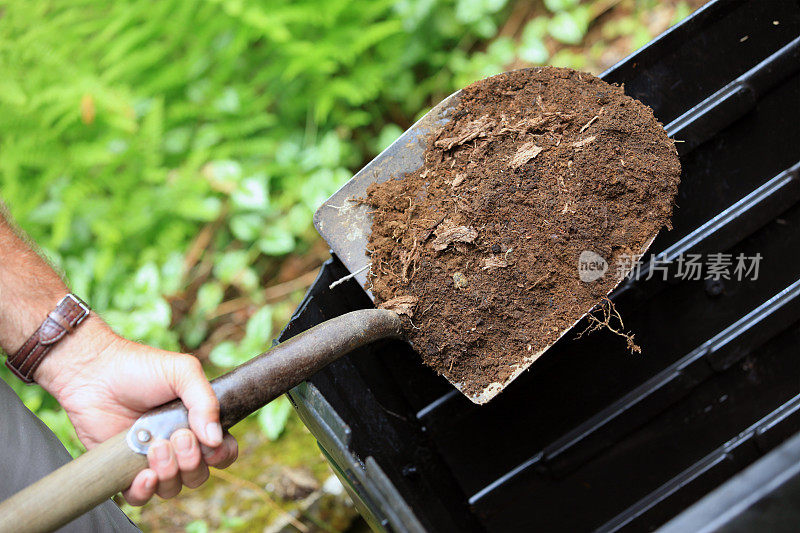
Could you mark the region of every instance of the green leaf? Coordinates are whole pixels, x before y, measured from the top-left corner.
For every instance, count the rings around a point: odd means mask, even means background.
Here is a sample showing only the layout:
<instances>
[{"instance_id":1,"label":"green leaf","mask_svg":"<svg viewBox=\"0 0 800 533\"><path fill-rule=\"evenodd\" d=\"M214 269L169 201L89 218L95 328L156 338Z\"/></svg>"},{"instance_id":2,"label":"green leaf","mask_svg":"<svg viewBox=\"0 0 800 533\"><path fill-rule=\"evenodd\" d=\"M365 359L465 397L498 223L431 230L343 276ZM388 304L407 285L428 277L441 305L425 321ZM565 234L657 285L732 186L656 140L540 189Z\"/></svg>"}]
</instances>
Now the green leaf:
<instances>
[{"instance_id":1,"label":"green leaf","mask_svg":"<svg viewBox=\"0 0 800 533\"><path fill-rule=\"evenodd\" d=\"M401 128L395 124L390 123L384 126L381 130L376 141L376 145L375 150L377 153L381 152L393 143L403 132Z\"/></svg>"},{"instance_id":2,"label":"green leaf","mask_svg":"<svg viewBox=\"0 0 800 533\"><path fill-rule=\"evenodd\" d=\"M205 197L190 196L178 199L175 203L175 212L189 220L208 221L214 220L219 214L221 210L221 203L219 199L213 196Z\"/></svg>"},{"instance_id":3,"label":"green leaf","mask_svg":"<svg viewBox=\"0 0 800 533\"><path fill-rule=\"evenodd\" d=\"M249 292L258 288L259 278L257 273L251 268L247 268L240 272L233 281L234 285L235 285L245 292Z\"/></svg>"},{"instance_id":4,"label":"green leaf","mask_svg":"<svg viewBox=\"0 0 800 533\"><path fill-rule=\"evenodd\" d=\"M485 17L480 19L473 24L473 29L477 35L484 39L490 39L496 35L498 30L498 26L490 17Z\"/></svg>"},{"instance_id":5,"label":"green leaf","mask_svg":"<svg viewBox=\"0 0 800 533\"><path fill-rule=\"evenodd\" d=\"M549 57L549 51L544 42L544 38L547 33L547 29L549 20L545 17L537 17L526 24L522 34L517 54L524 61L535 64L545 64Z\"/></svg>"},{"instance_id":6,"label":"green leaf","mask_svg":"<svg viewBox=\"0 0 800 533\"><path fill-rule=\"evenodd\" d=\"M185 152L188 149L191 137L192 131L189 127L178 127L166 132L163 142L164 151L170 154L177 154ZM119 153L123 151L118 149L117 152Z\"/></svg>"},{"instance_id":7,"label":"green leaf","mask_svg":"<svg viewBox=\"0 0 800 533\"><path fill-rule=\"evenodd\" d=\"M226 113L233 114L239 111L241 106L238 91L233 87L227 87L219 97L215 101L213 105L218 110Z\"/></svg>"},{"instance_id":8,"label":"green leaf","mask_svg":"<svg viewBox=\"0 0 800 533\"><path fill-rule=\"evenodd\" d=\"M342 143L335 132L331 131L324 136L318 147L319 163L322 167L329 168L335 167L341 164L342 157L344 152Z\"/></svg>"},{"instance_id":9,"label":"green leaf","mask_svg":"<svg viewBox=\"0 0 800 533\"><path fill-rule=\"evenodd\" d=\"M487 50L487 54L493 62L503 65L509 64L513 61L515 54L515 46L513 40L507 37L500 37L490 44Z\"/></svg>"},{"instance_id":10,"label":"green leaf","mask_svg":"<svg viewBox=\"0 0 800 533\"><path fill-rule=\"evenodd\" d=\"M222 138L222 135L214 125L207 124L199 127L195 137L192 148L199 151L201 150L210 148L219 143Z\"/></svg>"},{"instance_id":11,"label":"green leaf","mask_svg":"<svg viewBox=\"0 0 800 533\"><path fill-rule=\"evenodd\" d=\"M236 186L241 179L243 174L241 164L236 161L230 160L218 160L210 163L206 166L206 170L209 176L212 180L221 184L232 188Z\"/></svg>"},{"instance_id":12,"label":"green leaf","mask_svg":"<svg viewBox=\"0 0 800 533\"><path fill-rule=\"evenodd\" d=\"M156 330L169 327L171 320L171 308L167 302L162 298L154 298L135 311L132 315L141 326L141 334L137 335L130 335L135 338L140 338L145 336L152 330Z\"/></svg>"},{"instance_id":13,"label":"green leaf","mask_svg":"<svg viewBox=\"0 0 800 533\"><path fill-rule=\"evenodd\" d=\"M670 25L676 24L684 19L689 16L692 12L692 8L685 0L681 0L676 7L671 20Z\"/></svg>"},{"instance_id":14,"label":"green leaf","mask_svg":"<svg viewBox=\"0 0 800 533\"><path fill-rule=\"evenodd\" d=\"M461 22L468 23L474 23L486 20L488 16L502 9L506 4L508 0L458 0L456 4L456 19Z\"/></svg>"},{"instance_id":15,"label":"green leaf","mask_svg":"<svg viewBox=\"0 0 800 533\"><path fill-rule=\"evenodd\" d=\"M268 182L265 174L258 174L242 180L237 188L231 195L231 199L234 206L241 210L248 210L265 211L269 204L268 187Z\"/></svg>"},{"instance_id":16,"label":"green leaf","mask_svg":"<svg viewBox=\"0 0 800 533\"><path fill-rule=\"evenodd\" d=\"M233 530L245 528L248 524L248 521L241 517L237 516L226 516L221 517L221 527L225 529L229 529Z\"/></svg>"},{"instance_id":17,"label":"green leaf","mask_svg":"<svg viewBox=\"0 0 800 533\"><path fill-rule=\"evenodd\" d=\"M580 3L580 0L544 0L544 3L548 10L554 13L556 13L574 8Z\"/></svg>"},{"instance_id":18,"label":"green leaf","mask_svg":"<svg viewBox=\"0 0 800 533\"><path fill-rule=\"evenodd\" d=\"M262 351L269 346L272 338L273 314L273 309L269 306L264 306L251 316L246 326L245 343L250 347L257 351Z\"/></svg>"},{"instance_id":19,"label":"green leaf","mask_svg":"<svg viewBox=\"0 0 800 533\"><path fill-rule=\"evenodd\" d=\"M549 52L543 41L539 39L540 40L529 40L519 47L518 54L519 58L529 63L541 65L546 63L549 57Z\"/></svg>"},{"instance_id":20,"label":"green leaf","mask_svg":"<svg viewBox=\"0 0 800 533\"><path fill-rule=\"evenodd\" d=\"M254 213L234 215L230 221L230 227L233 234L237 239L246 242L251 242L257 239L262 232L264 223L264 219L261 215Z\"/></svg>"},{"instance_id":21,"label":"green leaf","mask_svg":"<svg viewBox=\"0 0 800 533\"><path fill-rule=\"evenodd\" d=\"M291 232L297 237L301 237L305 234L307 234L308 228L311 226L313 218L313 211L303 204L299 204L292 207L285 216L286 223Z\"/></svg>"},{"instance_id":22,"label":"green leaf","mask_svg":"<svg viewBox=\"0 0 800 533\"><path fill-rule=\"evenodd\" d=\"M551 19L548 26L548 30L551 36L562 43L575 45L580 44L588 29L588 17L586 11L579 9L569 12L559 12Z\"/></svg>"},{"instance_id":23,"label":"green leaf","mask_svg":"<svg viewBox=\"0 0 800 533\"><path fill-rule=\"evenodd\" d=\"M586 57L582 54L573 52L568 49L563 49L553 55L550 61L550 64L557 67L564 67L578 70L586 69Z\"/></svg>"},{"instance_id":24,"label":"green leaf","mask_svg":"<svg viewBox=\"0 0 800 533\"><path fill-rule=\"evenodd\" d=\"M0 102L14 106L23 106L29 101L21 85L14 79L6 77L2 77L0 80Z\"/></svg>"},{"instance_id":25,"label":"green leaf","mask_svg":"<svg viewBox=\"0 0 800 533\"><path fill-rule=\"evenodd\" d=\"M200 316L195 315L187 317L181 322L180 327L183 341L187 347L193 349L198 347L206 337L208 332L208 323L203 316Z\"/></svg>"},{"instance_id":26,"label":"green leaf","mask_svg":"<svg viewBox=\"0 0 800 533\"><path fill-rule=\"evenodd\" d=\"M213 271L216 277L224 283L231 283L246 270L250 262L249 255L245 250L236 250L222 253L216 259Z\"/></svg>"},{"instance_id":27,"label":"green leaf","mask_svg":"<svg viewBox=\"0 0 800 533\"><path fill-rule=\"evenodd\" d=\"M289 229L278 225L270 225L264 228L263 236L257 242L258 247L264 254L276 256L287 254L293 250L295 246L295 240L293 235Z\"/></svg>"},{"instance_id":28,"label":"green leaf","mask_svg":"<svg viewBox=\"0 0 800 533\"><path fill-rule=\"evenodd\" d=\"M466 23L477 22L484 14L484 2L481 0L458 0L456 3L456 17L459 22Z\"/></svg>"},{"instance_id":29,"label":"green leaf","mask_svg":"<svg viewBox=\"0 0 800 533\"><path fill-rule=\"evenodd\" d=\"M353 175L346 169L340 168L333 169L323 168L311 174L302 185L300 190L301 194L301 198L310 209L315 210L320 205L343 184Z\"/></svg>"},{"instance_id":30,"label":"green leaf","mask_svg":"<svg viewBox=\"0 0 800 533\"><path fill-rule=\"evenodd\" d=\"M160 286L160 273L158 267L153 263L151 262L144 265L138 270L134 279L134 286L137 292L142 295L158 295Z\"/></svg>"},{"instance_id":31,"label":"green leaf","mask_svg":"<svg viewBox=\"0 0 800 533\"><path fill-rule=\"evenodd\" d=\"M528 22L523 30L521 38L521 42L523 45L529 40L542 40L547 34L548 24L550 20L548 17L538 16Z\"/></svg>"},{"instance_id":32,"label":"green leaf","mask_svg":"<svg viewBox=\"0 0 800 533\"><path fill-rule=\"evenodd\" d=\"M179 292L181 288L181 284L183 280L184 262L184 257L182 253L176 251L169 254L167 259L161 267L161 290L162 294L170 295Z\"/></svg>"},{"instance_id":33,"label":"green leaf","mask_svg":"<svg viewBox=\"0 0 800 533\"><path fill-rule=\"evenodd\" d=\"M209 360L215 365L222 368L230 368L238 365L248 360L243 358L242 353L233 341L222 341L213 348L209 355Z\"/></svg>"},{"instance_id":34,"label":"green leaf","mask_svg":"<svg viewBox=\"0 0 800 533\"><path fill-rule=\"evenodd\" d=\"M642 26L637 27L633 35L633 40L632 44L634 49L638 49L642 47L648 43L652 38L650 31L646 26L642 25Z\"/></svg>"},{"instance_id":35,"label":"green leaf","mask_svg":"<svg viewBox=\"0 0 800 533\"><path fill-rule=\"evenodd\" d=\"M223 300L224 294L224 290L221 284L215 281L211 281L203 284L198 290L195 305L196 311L201 314L207 314L215 310Z\"/></svg>"},{"instance_id":36,"label":"green leaf","mask_svg":"<svg viewBox=\"0 0 800 533\"><path fill-rule=\"evenodd\" d=\"M208 523L204 520L196 520L189 523L185 526L185 533L209 533L210 529Z\"/></svg>"},{"instance_id":37,"label":"green leaf","mask_svg":"<svg viewBox=\"0 0 800 533\"><path fill-rule=\"evenodd\" d=\"M284 430L292 410L291 404L287 397L284 395L269 403L268 405L260 409L257 414L257 420L262 431L267 438L273 441L278 439Z\"/></svg>"}]
</instances>

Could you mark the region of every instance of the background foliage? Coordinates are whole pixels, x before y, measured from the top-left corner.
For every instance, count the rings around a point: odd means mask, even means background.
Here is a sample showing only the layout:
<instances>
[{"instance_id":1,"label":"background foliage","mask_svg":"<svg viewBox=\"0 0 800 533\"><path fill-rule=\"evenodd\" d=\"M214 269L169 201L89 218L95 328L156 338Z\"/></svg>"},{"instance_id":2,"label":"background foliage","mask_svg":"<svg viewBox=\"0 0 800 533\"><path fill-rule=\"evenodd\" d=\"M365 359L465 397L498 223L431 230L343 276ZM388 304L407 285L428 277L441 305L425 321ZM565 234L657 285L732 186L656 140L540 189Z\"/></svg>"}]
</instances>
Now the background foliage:
<instances>
[{"instance_id":1,"label":"background foliage","mask_svg":"<svg viewBox=\"0 0 800 533\"><path fill-rule=\"evenodd\" d=\"M703 1L605 0L551 0L524 2L501 0L301 0L245 1L123 0L107 3L88 0L0 1L0 194L17 220L68 279L74 291L84 297L122 335L167 349L191 351L207 361L211 375L265 350L325 253L311 227L312 212L321 202L438 100L468 82L512 68L546 63L600 71L686 15ZM76 454L80 448L63 413L38 388L16 387L29 407L40 414ZM256 417L268 439L278 438L289 416L289 402L278 402Z\"/></svg>"}]
</instances>

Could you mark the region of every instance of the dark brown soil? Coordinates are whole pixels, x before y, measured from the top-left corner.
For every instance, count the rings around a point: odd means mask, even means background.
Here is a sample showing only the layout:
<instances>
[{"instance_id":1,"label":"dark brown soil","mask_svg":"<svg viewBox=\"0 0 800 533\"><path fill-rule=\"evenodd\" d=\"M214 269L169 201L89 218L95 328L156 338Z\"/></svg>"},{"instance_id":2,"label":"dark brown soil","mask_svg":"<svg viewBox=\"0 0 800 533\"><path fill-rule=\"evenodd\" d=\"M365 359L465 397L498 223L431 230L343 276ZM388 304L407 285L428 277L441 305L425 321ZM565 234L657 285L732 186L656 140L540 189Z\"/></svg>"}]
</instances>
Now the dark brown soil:
<instances>
[{"instance_id":1,"label":"dark brown soil","mask_svg":"<svg viewBox=\"0 0 800 533\"><path fill-rule=\"evenodd\" d=\"M668 227L681 170L675 147L648 107L624 94L623 90L586 73L546 67L514 71L467 86L450 122L430 140L423 168L406 176L369 187L366 202L375 210L369 246L372 265L368 281L378 304L404 313L407 337L429 365L472 395L494 382L504 382L517 366L532 360L601 300L618 283L617 262L632 254L640 254L663 225ZM579 278L578 259L582 251L596 252L609 263L608 272L597 281L585 282Z\"/></svg>"}]
</instances>

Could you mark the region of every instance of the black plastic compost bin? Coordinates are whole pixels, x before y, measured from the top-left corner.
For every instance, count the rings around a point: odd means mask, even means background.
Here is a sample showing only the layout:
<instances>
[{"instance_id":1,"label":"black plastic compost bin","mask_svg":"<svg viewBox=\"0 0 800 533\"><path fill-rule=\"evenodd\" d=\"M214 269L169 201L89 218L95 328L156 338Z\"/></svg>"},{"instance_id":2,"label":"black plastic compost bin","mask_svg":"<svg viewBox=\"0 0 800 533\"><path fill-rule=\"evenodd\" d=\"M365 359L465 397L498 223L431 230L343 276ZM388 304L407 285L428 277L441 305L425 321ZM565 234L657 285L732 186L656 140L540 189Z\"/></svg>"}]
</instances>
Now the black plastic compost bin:
<instances>
[{"instance_id":1,"label":"black plastic compost bin","mask_svg":"<svg viewBox=\"0 0 800 533\"><path fill-rule=\"evenodd\" d=\"M485 406L475 406L425 366L405 343L396 341L378 343L339 360L290 393L293 403L373 528L387 531L640 531L658 528L800 431L800 183L800 3L795 0L722 0L713 2L604 74L606 81L624 83L626 92L650 105L678 144L684 170L671 231L662 231L650 250L670 262L685 254L726 254L762 257L757 279L679 280L673 267L666 282L660 276L623 283L612 298L644 353L631 356L622 339L604 331L577 340L570 333L497 398ZM372 305L363 290L353 281L328 289L330 283L348 273L335 257L328 261L283 334L282 340L336 315Z\"/></svg>"}]
</instances>

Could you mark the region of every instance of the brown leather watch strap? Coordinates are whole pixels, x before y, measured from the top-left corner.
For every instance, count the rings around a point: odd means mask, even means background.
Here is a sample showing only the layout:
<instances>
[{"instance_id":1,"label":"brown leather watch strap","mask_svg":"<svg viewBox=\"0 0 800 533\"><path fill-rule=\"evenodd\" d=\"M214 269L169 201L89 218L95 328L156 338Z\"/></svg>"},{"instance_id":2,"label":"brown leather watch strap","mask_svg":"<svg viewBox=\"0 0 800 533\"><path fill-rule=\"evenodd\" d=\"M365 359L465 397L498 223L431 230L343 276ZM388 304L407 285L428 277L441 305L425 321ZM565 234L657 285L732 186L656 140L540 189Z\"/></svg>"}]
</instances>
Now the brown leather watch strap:
<instances>
[{"instance_id":1,"label":"brown leather watch strap","mask_svg":"<svg viewBox=\"0 0 800 533\"><path fill-rule=\"evenodd\" d=\"M53 346L83 321L90 313L90 308L78 297L70 293L59 301L56 307L47 317L37 330L22 346L16 353L8 357L5 364L18 378L27 383L32 383L34 372Z\"/></svg>"}]
</instances>

